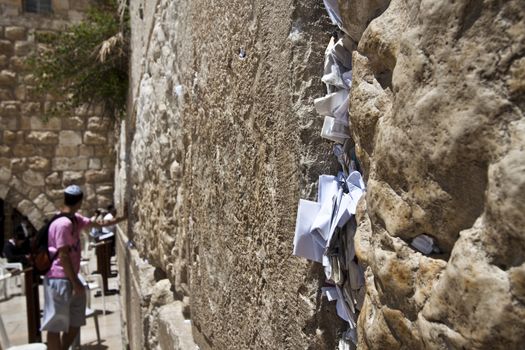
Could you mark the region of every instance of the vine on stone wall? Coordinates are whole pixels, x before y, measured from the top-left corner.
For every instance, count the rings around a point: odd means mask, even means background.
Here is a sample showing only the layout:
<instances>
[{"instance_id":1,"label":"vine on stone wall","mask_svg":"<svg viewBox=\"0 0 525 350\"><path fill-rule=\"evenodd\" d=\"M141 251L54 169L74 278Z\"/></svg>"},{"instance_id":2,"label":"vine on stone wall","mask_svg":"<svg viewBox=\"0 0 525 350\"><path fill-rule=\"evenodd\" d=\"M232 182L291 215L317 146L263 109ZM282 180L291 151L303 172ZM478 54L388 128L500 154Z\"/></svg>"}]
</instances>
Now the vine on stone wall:
<instances>
[{"instance_id":1,"label":"vine on stone wall","mask_svg":"<svg viewBox=\"0 0 525 350\"><path fill-rule=\"evenodd\" d=\"M42 93L49 93L53 95L65 97L64 102L56 105L45 116L64 116L76 108L85 105L102 105L105 114L119 119L125 115L128 86L129 38L129 18L127 7L122 1L112 0L103 0L98 2L89 9L85 18L82 22L70 26L59 32L49 32L37 34L38 51L28 60L36 79L38 90Z\"/></svg>"}]
</instances>

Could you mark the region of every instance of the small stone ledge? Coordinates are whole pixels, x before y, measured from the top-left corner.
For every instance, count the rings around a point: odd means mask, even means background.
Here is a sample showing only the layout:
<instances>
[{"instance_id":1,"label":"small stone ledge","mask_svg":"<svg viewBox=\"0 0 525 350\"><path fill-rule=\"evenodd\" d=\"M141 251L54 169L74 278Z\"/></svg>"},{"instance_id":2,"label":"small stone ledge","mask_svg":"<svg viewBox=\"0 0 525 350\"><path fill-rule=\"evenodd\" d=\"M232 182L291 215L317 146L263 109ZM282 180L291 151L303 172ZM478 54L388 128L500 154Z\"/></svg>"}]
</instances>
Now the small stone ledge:
<instances>
[{"instance_id":1,"label":"small stone ledge","mask_svg":"<svg viewBox=\"0 0 525 350\"><path fill-rule=\"evenodd\" d=\"M191 322L185 319L183 315L184 303L180 301L176 301L172 303L159 308L158 331L158 341L160 349L168 349L183 350L198 349L198 348L193 339Z\"/></svg>"}]
</instances>

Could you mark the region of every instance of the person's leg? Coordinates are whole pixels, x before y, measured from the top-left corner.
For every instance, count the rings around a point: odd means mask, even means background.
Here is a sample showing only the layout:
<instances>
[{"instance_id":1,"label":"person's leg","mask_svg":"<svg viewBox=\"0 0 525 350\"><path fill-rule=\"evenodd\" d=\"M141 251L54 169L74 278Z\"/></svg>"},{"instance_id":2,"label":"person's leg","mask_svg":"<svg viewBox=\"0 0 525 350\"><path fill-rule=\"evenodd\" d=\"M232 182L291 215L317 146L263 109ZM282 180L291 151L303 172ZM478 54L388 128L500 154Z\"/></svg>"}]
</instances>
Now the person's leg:
<instances>
[{"instance_id":1,"label":"person's leg","mask_svg":"<svg viewBox=\"0 0 525 350\"><path fill-rule=\"evenodd\" d=\"M71 345L73 342L79 331L79 327L70 327L68 332L64 333L63 332L62 341L62 350L68 350Z\"/></svg>"},{"instance_id":2,"label":"person's leg","mask_svg":"<svg viewBox=\"0 0 525 350\"><path fill-rule=\"evenodd\" d=\"M50 350L61 350L62 348L61 344L60 333L52 332L48 332L47 335L47 349Z\"/></svg>"}]
</instances>

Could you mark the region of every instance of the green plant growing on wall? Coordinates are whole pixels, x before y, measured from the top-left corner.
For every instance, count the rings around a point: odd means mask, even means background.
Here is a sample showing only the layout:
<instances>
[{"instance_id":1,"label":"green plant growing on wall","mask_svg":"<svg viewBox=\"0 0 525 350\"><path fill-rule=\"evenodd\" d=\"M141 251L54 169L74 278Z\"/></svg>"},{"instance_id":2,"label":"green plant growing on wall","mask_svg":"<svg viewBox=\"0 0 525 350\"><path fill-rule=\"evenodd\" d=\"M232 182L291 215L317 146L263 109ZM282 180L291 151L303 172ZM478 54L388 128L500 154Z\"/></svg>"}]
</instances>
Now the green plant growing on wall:
<instances>
[{"instance_id":1,"label":"green plant growing on wall","mask_svg":"<svg viewBox=\"0 0 525 350\"><path fill-rule=\"evenodd\" d=\"M82 22L70 26L59 32L53 32L37 35L37 41L41 44L35 54L30 58L29 63L37 82L37 88L39 92L64 97L64 101L58 104L47 113L45 117L54 116L64 116L74 109L84 105L99 105L103 107L104 114L118 118L125 116L128 85L129 38L129 17L125 1L109 0L103 0L92 6L87 13L86 17Z\"/></svg>"}]
</instances>

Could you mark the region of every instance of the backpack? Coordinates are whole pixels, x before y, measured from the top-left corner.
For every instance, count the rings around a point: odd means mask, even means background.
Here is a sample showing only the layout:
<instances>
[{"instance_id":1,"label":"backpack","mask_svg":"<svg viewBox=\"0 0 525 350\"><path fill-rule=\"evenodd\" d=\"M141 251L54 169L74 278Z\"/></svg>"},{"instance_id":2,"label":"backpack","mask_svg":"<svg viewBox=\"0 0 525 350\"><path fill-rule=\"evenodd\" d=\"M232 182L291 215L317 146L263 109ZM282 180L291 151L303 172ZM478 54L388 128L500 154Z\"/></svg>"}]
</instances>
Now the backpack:
<instances>
[{"instance_id":1,"label":"backpack","mask_svg":"<svg viewBox=\"0 0 525 350\"><path fill-rule=\"evenodd\" d=\"M41 275L46 275L50 269L54 260L57 256L58 252L51 256L48 249L48 239L49 229L52 223L56 220L62 217L67 217L74 225L74 218L69 214L63 213L59 213L52 217L50 221L41 228L37 233L32 245L30 257L33 268L35 272Z\"/></svg>"}]
</instances>

